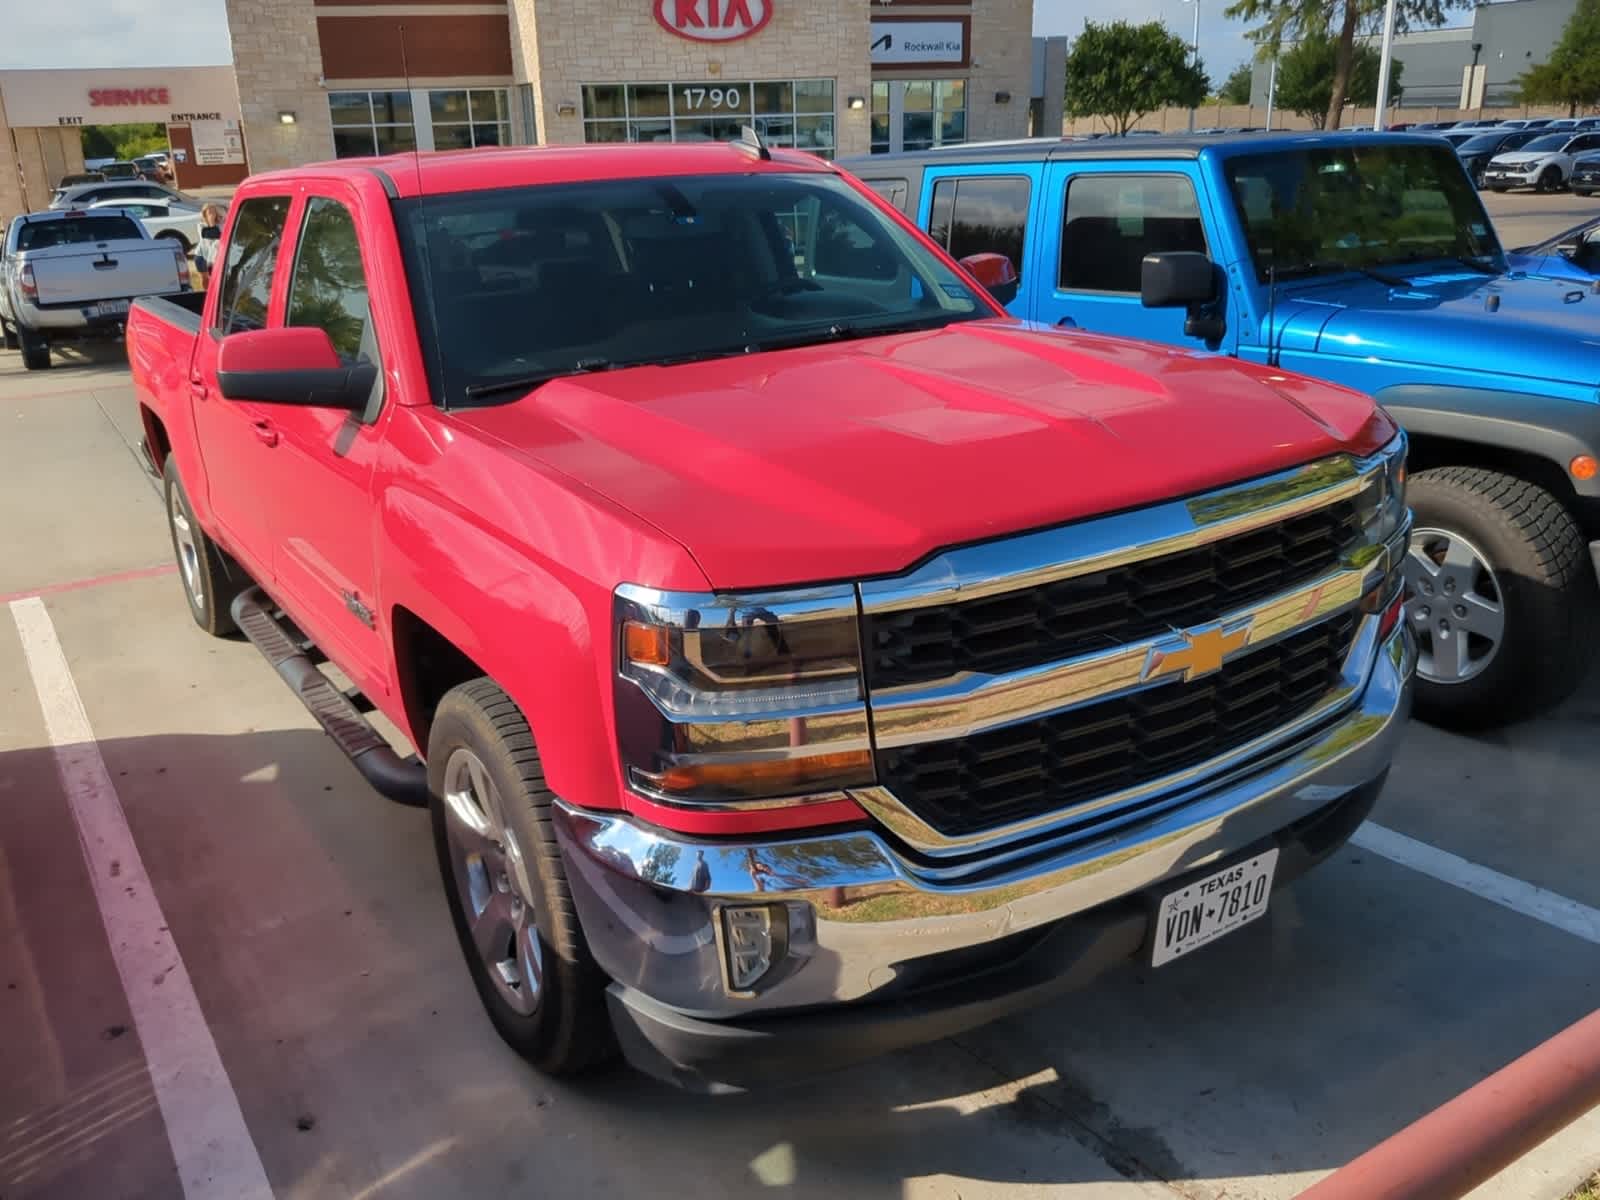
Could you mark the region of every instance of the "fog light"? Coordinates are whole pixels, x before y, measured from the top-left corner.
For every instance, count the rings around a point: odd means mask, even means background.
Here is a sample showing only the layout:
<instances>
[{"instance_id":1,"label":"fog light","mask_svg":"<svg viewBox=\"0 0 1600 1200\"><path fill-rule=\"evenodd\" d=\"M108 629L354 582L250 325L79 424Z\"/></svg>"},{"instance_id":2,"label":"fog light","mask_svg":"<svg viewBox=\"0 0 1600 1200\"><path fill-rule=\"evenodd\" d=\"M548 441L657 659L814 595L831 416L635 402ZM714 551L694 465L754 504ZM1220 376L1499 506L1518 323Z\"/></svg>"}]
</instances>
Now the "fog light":
<instances>
[{"instance_id":1,"label":"fog light","mask_svg":"<svg viewBox=\"0 0 1600 1200\"><path fill-rule=\"evenodd\" d=\"M728 990L735 993L747 992L772 970L773 966L783 958L787 948L787 927L786 912L781 906L753 905L723 908L721 913L724 937L724 948Z\"/></svg>"}]
</instances>

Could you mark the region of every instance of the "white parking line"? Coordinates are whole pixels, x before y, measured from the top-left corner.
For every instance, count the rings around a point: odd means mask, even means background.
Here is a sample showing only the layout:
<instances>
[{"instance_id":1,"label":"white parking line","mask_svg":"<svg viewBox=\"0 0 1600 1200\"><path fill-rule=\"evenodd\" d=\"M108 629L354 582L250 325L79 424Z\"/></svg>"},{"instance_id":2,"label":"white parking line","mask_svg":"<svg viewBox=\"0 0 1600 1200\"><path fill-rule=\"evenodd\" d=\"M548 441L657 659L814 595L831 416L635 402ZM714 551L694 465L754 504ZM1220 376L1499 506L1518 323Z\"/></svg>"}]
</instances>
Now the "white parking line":
<instances>
[{"instance_id":1,"label":"white parking line","mask_svg":"<svg viewBox=\"0 0 1600 1200\"><path fill-rule=\"evenodd\" d=\"M12 600L10 607L42 710L110 946L139 1036L186 1200L271 1200L271 1187L182 960L146 873L46 608L39 597Z\"/></svg>"},{"instance_id":2,"label":"white parking line","mask_svg":"<svg viewBox=\"0 0 1600 1200\"><path fill-rule=\"evenodd\" d=\"M1480 865L1369 821L1359 828L1350 843L1430 877L1595 944L1600 944L1600 910Z\"/></svg>"}]
</instances>

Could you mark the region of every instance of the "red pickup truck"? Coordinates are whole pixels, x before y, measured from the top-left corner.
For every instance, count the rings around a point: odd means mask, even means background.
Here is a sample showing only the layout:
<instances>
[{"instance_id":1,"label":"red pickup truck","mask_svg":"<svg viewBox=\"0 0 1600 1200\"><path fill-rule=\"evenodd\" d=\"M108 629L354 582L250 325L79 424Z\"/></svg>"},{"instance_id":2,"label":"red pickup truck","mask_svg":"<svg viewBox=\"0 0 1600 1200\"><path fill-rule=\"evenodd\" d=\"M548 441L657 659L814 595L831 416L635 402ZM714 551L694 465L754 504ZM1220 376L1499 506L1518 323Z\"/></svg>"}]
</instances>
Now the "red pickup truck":
<instances>
[{"instance_id":1,"label":"red pickup truck","mask_svg":"<svg viewBox=\"0 0 1600 1200\"><path fill-rule=\"evenodd\" d=\"M252 177L233 202L212 289L191 301L139 301L126 338L151 468L161 476L185 594L196 622L215 635L243 629L380 792L430 805L445 891L477 991L504 1040L548 1072L573 1072L619 1049L640 1068L685 1085L751 1087L947 1035L1047 998L1131 957L1161 966L1261 916L1277 888L1338 847L1372 808L1408 711L1414 651L1402 621L1399 566L1407 543L1403 434L1367 397L1226 359L1019 324L929 240L831 163L755 144L525 149L357 160ZM376 707L419 755L395 752L365 716Z\"/></svg>"}]
</instances>

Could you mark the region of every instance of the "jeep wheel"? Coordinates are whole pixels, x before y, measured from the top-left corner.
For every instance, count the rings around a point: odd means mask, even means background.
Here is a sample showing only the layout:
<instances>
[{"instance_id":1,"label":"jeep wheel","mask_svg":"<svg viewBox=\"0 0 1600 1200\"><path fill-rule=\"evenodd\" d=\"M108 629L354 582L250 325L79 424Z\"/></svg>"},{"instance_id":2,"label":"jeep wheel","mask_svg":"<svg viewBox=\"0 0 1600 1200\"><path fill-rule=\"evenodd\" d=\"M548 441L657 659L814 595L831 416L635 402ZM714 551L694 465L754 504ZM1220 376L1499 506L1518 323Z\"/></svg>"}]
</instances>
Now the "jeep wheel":
<instances>
[{"instance_id":1,"label":"jeep wheel","mask_svg":"<svg viewBox=\"0 0 1600 1200\"><path fill-rule=\"evenodd\" d=\"M175 460L168 455L163 472L164 489L170 534L184 592L192 616L199 627L215 636L226 636L237 629L230 612L233 599L251 583L241 567L207 536L198 523L177 472Z\"/></svg>"},{"instance_id":2,"label":"jeep wheel","mask_svg":"<svg viewBox=\"0 0 1600 1200\"><path fill-rule=\"evenodd\" d=\"M519 709L492 680L481 678L452 689L437 706L428 741L428 778L434 837L443 882L457 935L480 999L501 1039L538 1068L553 1075L573 1074L609 1058L614 1047L605 1000L606 978L592 960L579 924L549 816L555 796L547 787L530 728Z\"/></svg>"},{"instance_id":3,"label":"jeep wheel","mask_svg":"<svg viewBox=\"0 0 1600 1200\"><path fill-rule=\"evenodd\" d=\"M1485 469L1454 467L1420 472L1412 478L1409 497L1416 518L1406 565L1409 619L1419 641L1417 712L1423 719L1447 727L1467 729L1512 722L1550 707L1569 695L1585 677L1600 634L1600 595L1587 546L1574 519L1550 493L1524 480Z\"/></svg>"},{"instance_id":4,"label":"jeep wheel","mask_svg":"<svg viewBox=\"0 0 1600 1200\"><path fill-rule=\"evenodd\" d=\"M49 343L42 335L23 326L19 326L17 331L24 368L31 371L48 369L51 364L51 353Z\"/></svg>"}]
</instances>

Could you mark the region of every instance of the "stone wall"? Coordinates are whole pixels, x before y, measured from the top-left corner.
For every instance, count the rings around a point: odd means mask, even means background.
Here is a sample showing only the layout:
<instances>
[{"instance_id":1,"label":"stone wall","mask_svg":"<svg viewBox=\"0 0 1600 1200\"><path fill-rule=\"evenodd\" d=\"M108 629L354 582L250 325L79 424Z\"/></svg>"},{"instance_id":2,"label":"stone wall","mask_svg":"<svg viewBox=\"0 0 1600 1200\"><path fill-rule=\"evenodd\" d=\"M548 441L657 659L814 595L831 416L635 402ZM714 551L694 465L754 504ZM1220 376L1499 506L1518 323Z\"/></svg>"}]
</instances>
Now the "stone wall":
<instances>
[{"instance_id":1,"label":"stone wall","mask_svg":"<svg viewBox=\"0 0 1600 1200\"><path fill-rule=\"evenodd\" d=\"M334 156L330 108L321 84L321 54L312 0L226 0L241 110L245 150L252 173L329 159ZM281 112L295 113L294 124L282 124Z\"/></svg>"},{"instance_id":2,"label":"stone wall","mask_svg":"<svg viewBox=\"0 0 1600 1200\"><path fill-rule=\"evenodd\" d=\"M968 111L968 138L975 141L1019 138L1027 135L1029 101L1032 90L1032 4L1025 0L975 0L971 25L971 67L967 91ZM897 15L905 11L898 3L893 8ZM997 100L999 94L1009 94L1009 100Z\"/></svg>"}]
</instances>

